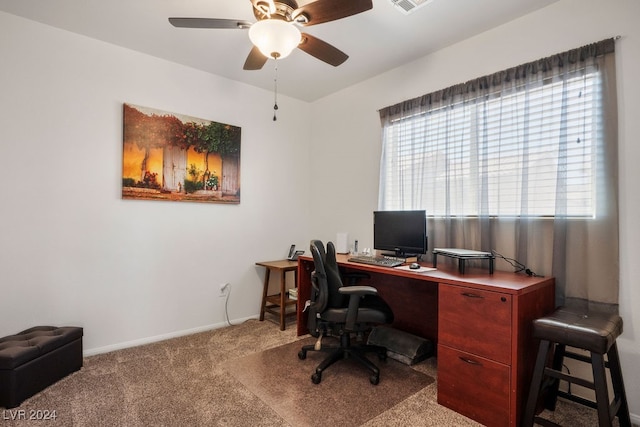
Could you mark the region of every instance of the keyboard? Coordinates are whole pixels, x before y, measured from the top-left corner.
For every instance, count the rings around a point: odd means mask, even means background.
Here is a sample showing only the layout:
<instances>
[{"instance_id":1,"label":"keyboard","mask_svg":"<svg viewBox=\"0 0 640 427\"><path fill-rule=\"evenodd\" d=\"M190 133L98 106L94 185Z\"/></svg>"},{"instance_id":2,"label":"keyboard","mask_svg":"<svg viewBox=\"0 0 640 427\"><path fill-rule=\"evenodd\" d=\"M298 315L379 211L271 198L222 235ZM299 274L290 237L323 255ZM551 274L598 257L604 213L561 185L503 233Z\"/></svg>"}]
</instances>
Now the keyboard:
<instances>
[{"instance_id":1,"label":"keyboard","mask_svg":"<svg viewBox=\"0 0 640 427\"><path fill-rule=\"evenodd\" d=\"M348 258L349 262L359 263L379 266L388 267L396 267L404 264L404 260L397 258L390 257L386 257L358 256Z\"/></svg>"}]
</instances>

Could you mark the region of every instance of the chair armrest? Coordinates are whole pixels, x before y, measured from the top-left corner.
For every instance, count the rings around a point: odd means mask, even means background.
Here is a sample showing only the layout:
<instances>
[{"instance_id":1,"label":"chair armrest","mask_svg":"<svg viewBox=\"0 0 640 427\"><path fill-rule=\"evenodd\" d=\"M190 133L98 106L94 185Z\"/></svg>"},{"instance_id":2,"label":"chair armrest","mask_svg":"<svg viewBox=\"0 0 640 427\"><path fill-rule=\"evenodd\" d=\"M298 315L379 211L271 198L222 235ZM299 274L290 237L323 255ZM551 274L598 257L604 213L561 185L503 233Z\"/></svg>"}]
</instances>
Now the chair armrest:
<instances>
[{"instance_id":1,"label":"chair armrest","mask_svg":"<svg viewBox=\"0 0 640 427\"><path fill-rule=\"evenodd\" d=\"M346 295L354 295L358 296L371 295L377 295L377 289L373 287L369 286L363 286L357 285L355 286L344 286L338 289L339 293Z\"/></svg>"},{"instance_id":2,"label":"chair armrest","mask_svg":"<svg viewBox=\"0 0 640 427\"><path fill-rule=\"evenodd\" d=\"M349 302L345 326L346 330L354 330L360 303L363 296L368 295L377 295L377 291L376 288L369 286L343 286L337 290L342 294L349 295Z\"/></svg>"}]
</instances>

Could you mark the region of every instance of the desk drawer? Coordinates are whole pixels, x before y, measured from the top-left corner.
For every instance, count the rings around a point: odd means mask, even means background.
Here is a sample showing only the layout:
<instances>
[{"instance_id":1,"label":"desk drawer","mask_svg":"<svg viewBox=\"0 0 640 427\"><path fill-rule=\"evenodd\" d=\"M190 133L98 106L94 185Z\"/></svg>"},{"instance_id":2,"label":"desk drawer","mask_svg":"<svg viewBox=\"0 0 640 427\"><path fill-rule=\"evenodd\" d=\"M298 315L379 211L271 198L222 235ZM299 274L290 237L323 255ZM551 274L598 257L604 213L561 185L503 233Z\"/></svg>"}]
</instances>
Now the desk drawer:
<instances>
[{"instance_id":1,"label":"desk drawer","mask_svg":"<svg viewBox=\"0 0 640 427\"><path fill-rule=\"evenodd\" d=\"M510 367L499 363L495 362L439 344L438 349L438 360L437 399L438 403L488 426L508 426L510 421Z\"/></svg>"},{"instance_id":2,"label":"desk drawer","mask_svg":"<svg viewBox=\"0 0 640 427\"><path fill-rule=\"evenodd\" d=\"M511 365L512 323L512 295L495 292L478 290L461 286L439 284L439 297L438 342L448 346L454 348L508 365Z\"/></svg>"}]
</instances>

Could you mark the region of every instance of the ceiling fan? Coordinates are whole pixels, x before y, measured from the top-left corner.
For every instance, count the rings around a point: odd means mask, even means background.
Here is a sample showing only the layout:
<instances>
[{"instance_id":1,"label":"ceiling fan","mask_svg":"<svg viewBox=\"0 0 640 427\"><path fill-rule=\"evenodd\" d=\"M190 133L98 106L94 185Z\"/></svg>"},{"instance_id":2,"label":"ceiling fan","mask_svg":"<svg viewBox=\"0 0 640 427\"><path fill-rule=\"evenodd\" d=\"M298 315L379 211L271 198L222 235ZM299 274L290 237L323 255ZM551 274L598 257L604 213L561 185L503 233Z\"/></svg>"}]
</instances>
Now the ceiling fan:
<instances>
[{"instance_id":1,"label":"ceiling fan","mask_svg":"<svg viewBox=\"0 0 640 427\"><path fill-rule=\"evenodd\" d=\"M340 19L366 11L373 7L372 0L317 0L299 7L295 0L251 0L253 12L257 22L253 23L242 20L210 18L193 18L171 17L169 21L174 27L189 28L228 29L248 29L250 38L254 46L245 61L243 70L260 70L269 58L279 59L285 57L296 47L322 61L334 66L342 64L349 56L333 46L309 34L300 32L298 26L311 26Z\"/></svg>"}]
</instances>

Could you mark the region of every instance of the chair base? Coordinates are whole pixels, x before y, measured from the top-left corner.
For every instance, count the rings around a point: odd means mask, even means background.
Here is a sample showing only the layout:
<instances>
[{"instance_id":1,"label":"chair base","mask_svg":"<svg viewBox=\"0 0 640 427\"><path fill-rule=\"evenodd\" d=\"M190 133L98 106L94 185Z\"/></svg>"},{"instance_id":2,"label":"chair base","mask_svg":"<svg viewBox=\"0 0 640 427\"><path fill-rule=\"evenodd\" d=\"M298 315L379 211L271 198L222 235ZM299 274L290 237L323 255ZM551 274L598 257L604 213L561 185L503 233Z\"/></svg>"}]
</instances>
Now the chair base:
<instances>
[{"instance_id":1,"label":"chair base","mask_svg":"<svg viewBox=\"0 0 640 427\"><path fill-rule=\"evenodd\" d=\"M304 360L308 351L318 351L330 353L317 367L311 378L314 384L320 384L324 370L338 361L344 359L351 359L356 361L366 368L371 374L369 378L372 385L379 384L380 372L379 368L366 357L366 353L377 353L379 360L386 360L388 350L384 347L376 345L363 344L351 345L351 334L345 333L340 336L340 344L338 347L326 346L318 346L319 339L317 343L313 345L304 345L298 354L299 359Z\"/></svg>"}]
</instances>

